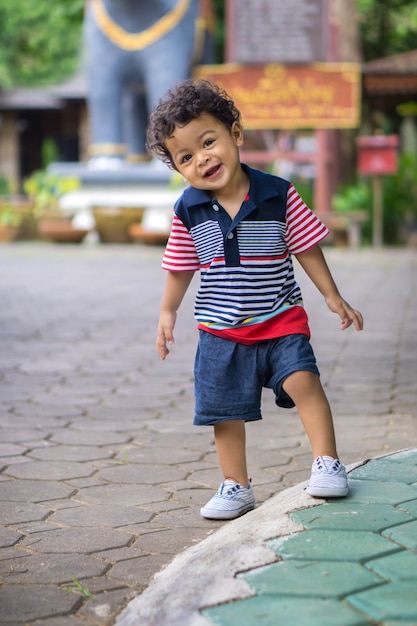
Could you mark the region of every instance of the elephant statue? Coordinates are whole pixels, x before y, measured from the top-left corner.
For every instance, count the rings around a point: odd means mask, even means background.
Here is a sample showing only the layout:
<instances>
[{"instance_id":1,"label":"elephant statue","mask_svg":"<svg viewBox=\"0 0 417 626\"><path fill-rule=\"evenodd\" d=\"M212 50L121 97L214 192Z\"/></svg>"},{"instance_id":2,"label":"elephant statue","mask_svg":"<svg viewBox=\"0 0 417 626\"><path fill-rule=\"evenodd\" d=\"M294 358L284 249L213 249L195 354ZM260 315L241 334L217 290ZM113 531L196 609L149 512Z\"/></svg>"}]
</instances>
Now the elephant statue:
<instances>
[{"instance_id":1,"label":"elephant statue","mask_svg":"<svg viewBox=\"0 0 417 626\"><path fill-rule=\"evenodd\" d=\"M202 3L198 0L87 0L84 23L85 48L87 53L88 101L91 136L91 143L89 149L90 165L99 167L120 164L127 160L133 162L146 161L145 134L148 117L151 110L165 92L176 82L190 76L197 41L202 38L198 31L198 26L204 18L202 7L207 7L207 2ZM199 57L198 62L212 62L211 52L207 53L207 38L201 48L206 44L206 59Z\"/></svg>"}]
</instances>

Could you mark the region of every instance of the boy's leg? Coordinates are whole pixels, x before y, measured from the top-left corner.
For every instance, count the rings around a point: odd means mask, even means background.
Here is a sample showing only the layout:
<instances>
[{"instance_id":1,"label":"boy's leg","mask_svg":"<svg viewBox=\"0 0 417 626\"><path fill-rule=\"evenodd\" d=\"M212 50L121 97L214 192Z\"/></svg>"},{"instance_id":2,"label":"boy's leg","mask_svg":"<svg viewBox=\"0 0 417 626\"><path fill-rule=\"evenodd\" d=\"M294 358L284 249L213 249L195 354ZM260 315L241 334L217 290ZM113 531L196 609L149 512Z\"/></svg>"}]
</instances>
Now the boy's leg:
<instances>
[{"instance_id":1,"label":"boy's leg","mask_svg":"<svg viewBox=\"0 0 417 626\"><path fill-rule=\"evenodd\" d=\"M214 428L216 445L220 466L224 476L224 480L221 484L217 492L200 511L201 515L206 518L223 520L236 518L251 510L255 507L255 497L247 475L245 441L245 422L241 420L232 420L216 424Z\"/></svg>"},{"instance_id":2,"label":"boy's leg","mask_svg":"<svg viewBox=\"0 0 417 626\"><path fill-rule=\"evenodd\" d=\"M296 406L312 448L313 456L315 458L319 456L328 456L334 458L338 458L336 447L335 436L332 415L330 407L319 378L316 374L308 371L297 371L287 377L283 384L283 389L291 398Z\"/></svg>"},{"instance_id":3,"label":"boy's leg","mask_svg":"<svg viewBox=\"0 0 417 626\"><path fill-rule=\"evenodd\" d=\"M299 371L290 375L284 382L283 387L285 391L294 401L310 441L314 458L311 476L307 488L307 493L314 497L345 497L348 493L348 486L345 469L343 465L338 458L336 447L333 420L329 404L323 389L318 375L307 371Z\"/></svg>"},{"instance_id":4,"label":"boy's leg","mask_svg":"<svg viewBox=\"0 0 417 626\"><path fill-rule=\"evenodd\" d=\"M231 479L247 488L249 482L248 478L246 458L246 439L245 422L242 420L229 420L231 421L220 422L214 425L214 429L216 448L219 461L222 472L225 479Z\"/></svg>"}]
</instances>

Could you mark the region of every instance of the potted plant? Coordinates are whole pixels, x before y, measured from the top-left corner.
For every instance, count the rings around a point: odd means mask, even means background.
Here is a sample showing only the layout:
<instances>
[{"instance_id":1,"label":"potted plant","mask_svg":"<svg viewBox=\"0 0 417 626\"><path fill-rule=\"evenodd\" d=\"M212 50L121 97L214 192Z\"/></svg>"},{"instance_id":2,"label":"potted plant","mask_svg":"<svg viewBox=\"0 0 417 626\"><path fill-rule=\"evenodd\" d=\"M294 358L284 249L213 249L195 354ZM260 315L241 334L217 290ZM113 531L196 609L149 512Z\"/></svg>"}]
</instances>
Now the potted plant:
<instances>
[{"instance_id":1,"label":"potted plant","mask_svg":"<svg viewBox=\"0 0 417 626\"><path fill-rule=\"evenodd\" d=\"M11 204L4 204L0 209L0 242L6 242L13 241L16 237L22 220L22 216L16 212Z\"/></svg>"},{"instance_id":2,"label":"potted plant","mask_svg":"<svg viewBox=\"0 0 417 626\"><path fill-rule=\"evenodd\" d=\"M66 243L77 243L82 241L88 232L88 229L75 228L72 223L73 215L68 214L63 212L59 204L60 198L65 194L79 187L79 181L75 178L63 178L57 175L48 173L42 170L35 172L24 181L24 192L32 199L34 208L33 211L38 221L38 228L41 238L55 242Z\"/></svg>"}]
</instances>

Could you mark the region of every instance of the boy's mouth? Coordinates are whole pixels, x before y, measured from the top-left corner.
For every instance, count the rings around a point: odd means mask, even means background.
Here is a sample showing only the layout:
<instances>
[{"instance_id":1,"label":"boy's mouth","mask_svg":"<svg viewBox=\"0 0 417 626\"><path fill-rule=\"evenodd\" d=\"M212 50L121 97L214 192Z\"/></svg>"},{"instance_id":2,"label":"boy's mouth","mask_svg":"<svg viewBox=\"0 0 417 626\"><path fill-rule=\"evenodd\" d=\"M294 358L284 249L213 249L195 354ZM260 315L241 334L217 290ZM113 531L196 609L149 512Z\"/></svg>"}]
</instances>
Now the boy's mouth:
<instances>
[{"instance_id":1,"label":"boy's mouth","mask_svg":"<svg viewBox=\"0 0 417 626\"><path fill-rule=\"evenodd\" d=\"M209 178L214 176L217 174L221 167L221 165L215 165L207 170L204 175L204 178Z\"/></svg>"}]
</instances>

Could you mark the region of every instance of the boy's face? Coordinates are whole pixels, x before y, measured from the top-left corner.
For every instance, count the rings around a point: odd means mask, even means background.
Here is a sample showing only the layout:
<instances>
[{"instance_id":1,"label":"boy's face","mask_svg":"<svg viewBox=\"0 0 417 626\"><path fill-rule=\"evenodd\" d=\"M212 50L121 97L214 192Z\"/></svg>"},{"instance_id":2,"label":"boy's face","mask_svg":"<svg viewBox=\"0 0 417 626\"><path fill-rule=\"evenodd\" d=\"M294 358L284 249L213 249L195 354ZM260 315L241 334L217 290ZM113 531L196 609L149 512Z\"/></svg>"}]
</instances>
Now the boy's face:
<instances>
[{"instance_id":1,"label":"boy's face","mask_svg":"<svg viewBox=\"0 0 417 626\"><path fill-rule=\"evenodd\" d=\"M242 175L238 149L243 143L243 132L241 126L236 121L230 129L212 115L204 113L198 118L181 127L177 125L172 135L166 141L166 146L170 153L174 167L186 180L193 187L210 191L217 192L226 188Z\"/></svg>"}]
</instances>

